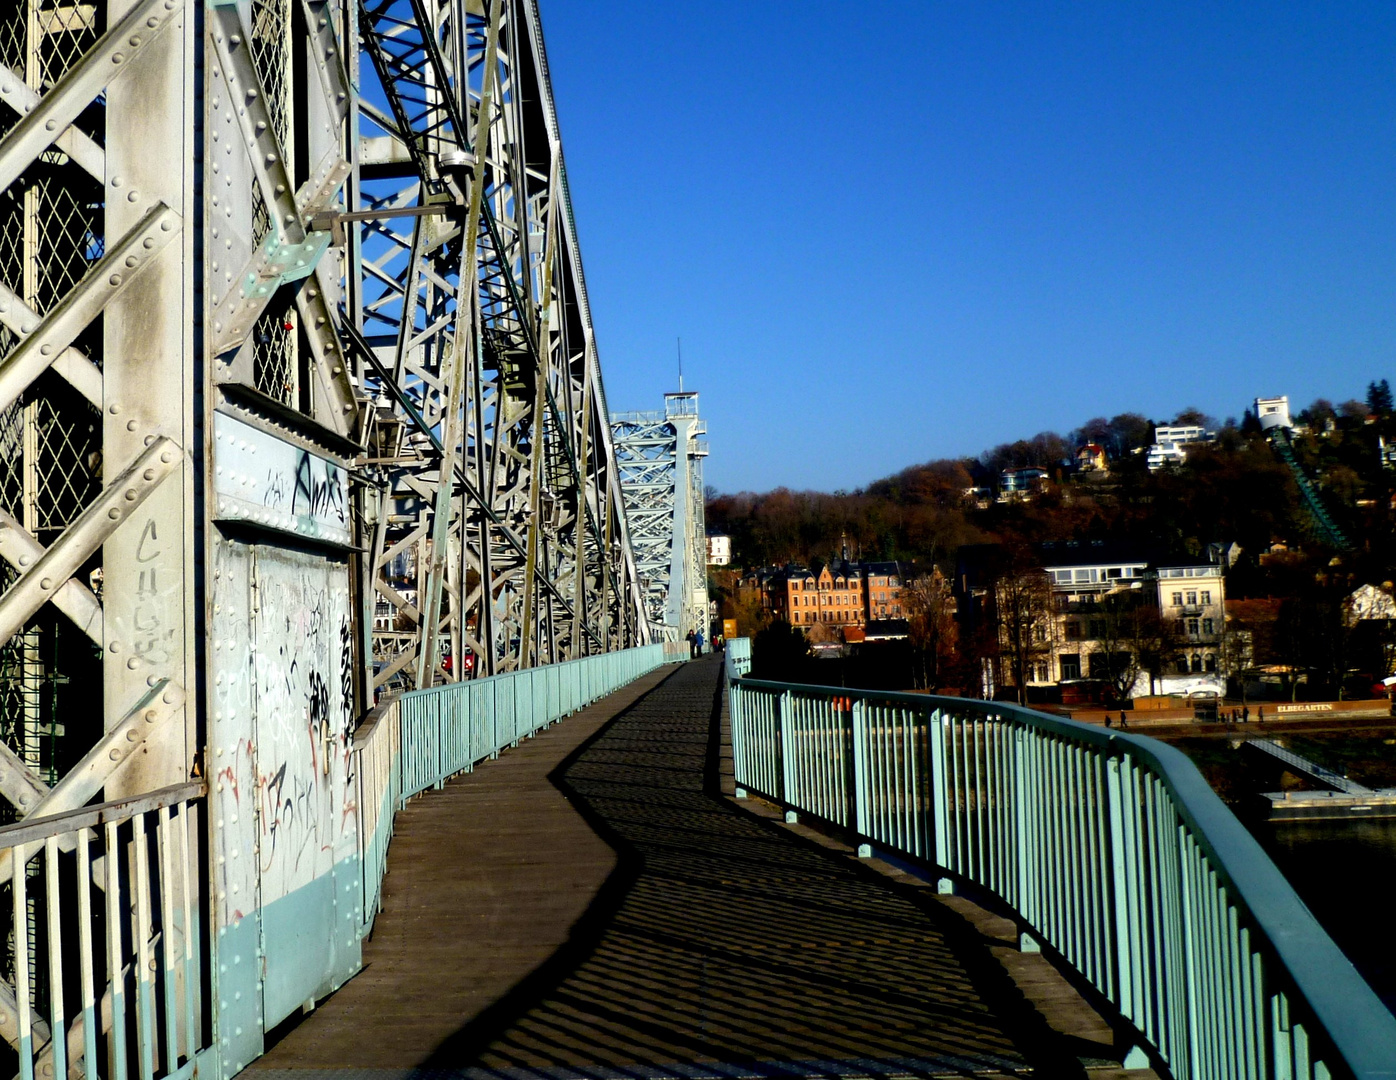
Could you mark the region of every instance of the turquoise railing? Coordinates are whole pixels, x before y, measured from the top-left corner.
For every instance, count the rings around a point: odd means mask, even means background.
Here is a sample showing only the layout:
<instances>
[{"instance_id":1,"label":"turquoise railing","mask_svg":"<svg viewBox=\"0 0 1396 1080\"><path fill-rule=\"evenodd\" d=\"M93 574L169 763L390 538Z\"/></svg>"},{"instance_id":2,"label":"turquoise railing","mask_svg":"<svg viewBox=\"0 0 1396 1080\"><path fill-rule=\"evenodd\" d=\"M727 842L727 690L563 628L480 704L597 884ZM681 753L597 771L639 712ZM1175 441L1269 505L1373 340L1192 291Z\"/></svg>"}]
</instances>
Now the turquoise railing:
<instances>
[{"instance_id":1,"label":"turquoise railing","mask_svg":"<svg viewBox=\"0 0 1396 1080\"><path fill-rule=\"evenodd\" d=\"M408 799L445 781L664 664L688 658L688 648L685 642L662 642L504 674L405 693L377 709L357 733L354 744L360 813L360 840L365 928L370 928L380 905L381 888L395 814Z\"/></svg>"},{"instance_id":2,"label":"turquoise railing","mask_svg":"<svg viewBox=\"0 0 1396 1080\"><path fill-rule=\"evenodd\" d=\"M994 892L1018 914L1028 948L1044 941L1111 1001L1177 1080L1374 1080L1396 1076L1396 1020L1325 933L1269 858L1182 753L1157 741L985 701L783 684L736 678L730 684L732 748L739 795L750 791L856 834L858 842L921 860L951 889L957 879ZM1143 1065L1148 1054L1135 1046L1125 1064Z\"/></svg>"}]
</instances>

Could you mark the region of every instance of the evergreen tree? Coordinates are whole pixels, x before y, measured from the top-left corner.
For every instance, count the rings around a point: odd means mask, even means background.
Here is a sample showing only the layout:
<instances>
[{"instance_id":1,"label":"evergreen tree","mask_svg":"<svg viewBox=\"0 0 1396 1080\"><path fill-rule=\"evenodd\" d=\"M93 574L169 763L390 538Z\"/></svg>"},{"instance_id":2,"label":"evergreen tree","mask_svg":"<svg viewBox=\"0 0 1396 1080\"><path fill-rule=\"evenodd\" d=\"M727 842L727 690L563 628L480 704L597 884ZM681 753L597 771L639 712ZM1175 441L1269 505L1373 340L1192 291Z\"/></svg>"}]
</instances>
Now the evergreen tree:
<instances>
[{"instance_id":1,"label":"evergreen tree","mask_svg":"<svg viewBox=\"0 0 1396 1080\"><path fill-rule=\"evenodd\" d=\"M1369 382L1366 397L1366 404L1371 412L1380 417L1384 417L1390 414L1393 408L1393 396L1387 379L1383 378L1378 382Z\"/></svg>"}]
</instances>

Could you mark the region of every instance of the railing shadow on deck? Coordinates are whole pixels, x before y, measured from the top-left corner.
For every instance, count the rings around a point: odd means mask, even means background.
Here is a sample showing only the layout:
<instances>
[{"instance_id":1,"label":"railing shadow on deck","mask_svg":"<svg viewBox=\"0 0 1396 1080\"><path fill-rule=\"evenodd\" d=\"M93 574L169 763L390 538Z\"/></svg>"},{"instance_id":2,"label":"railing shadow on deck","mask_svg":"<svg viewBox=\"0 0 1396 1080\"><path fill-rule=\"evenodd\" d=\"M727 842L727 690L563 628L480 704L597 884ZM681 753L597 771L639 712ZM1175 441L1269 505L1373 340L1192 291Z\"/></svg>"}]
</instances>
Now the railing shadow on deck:
<instances>
[{"instance_id":1,"label":"railing shadow on deck","mask_svg":"<svg viewBox=\"0 0 1396 1080\"><path fill-rule=\"evenodd\" d=\"M1013 908L1027 937L1053 948L1136 1026L1142 1044L1180 1080L1375 1078L1396 1076L1396 1020L1328 937L1265 853L1181 752L1150 739L1051 717L1003 703L764 682L741 677L749 666L731 642L729 665L735 783L798 813L809 814L854 833L870 847L900 853L943 875L947 890L958 879L988 889Z\"/></svg>"},{"instance_id":2,"label":"railing shadow on deck","mask_svg":"<svg viewBox=\"0 0 1396 1080\"><path fill-rule=\"evenodd\" d=\"M685 668L657 692L621 713L558 764L548 778L617 857L617 863L562 948L442 1044L424 1069L482 1069L492 1075L573 1069L660 1070L660 1076L847 1074L922 1076L1031 1067L1055 1077L1086 1076L1079 1057L1102 1049L1052 1032L984 949L978 933L955 914L772 824L732 808L719 788L721 679L701 679L703 668ZM690 703L668 715L678 678L702 683L688 692Z\"/></svg>"},{"instance_id":3,"label":"railing shadow on deck","mask_svg":"<svg viewBox=\"0 0 1396 1080\"><path fill-rule=\"evenodd\" d=\"M688 657L685 642L658 642L652 644L479 679L405 693L379 706L356 732L353 749L358 796L365 936L370 932L381 905L381 890L396 813L409 799L448 780L655 669Z\"/></svg>"}]
</instances>

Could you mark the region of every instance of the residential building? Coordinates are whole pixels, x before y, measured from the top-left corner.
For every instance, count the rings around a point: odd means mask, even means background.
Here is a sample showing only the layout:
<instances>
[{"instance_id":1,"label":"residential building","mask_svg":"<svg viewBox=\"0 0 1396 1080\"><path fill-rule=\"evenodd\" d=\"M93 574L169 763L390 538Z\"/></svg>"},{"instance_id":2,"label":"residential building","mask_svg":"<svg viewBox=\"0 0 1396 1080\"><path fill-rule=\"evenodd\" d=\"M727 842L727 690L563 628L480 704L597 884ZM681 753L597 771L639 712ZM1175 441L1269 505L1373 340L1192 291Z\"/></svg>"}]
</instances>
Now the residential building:
<instances>
[{"instance_id":1,"label":"residential building","mask_svg":"<svg viewBox=\"0 0 1396 1080\"><path fill-rule=\"evenodd\" d=\"M728 566L731 562L731 536L710 532L706 536L707 564L714 566Z\"/></svg>"},{"instance_id":2,"label":"residential building","mask_svg":"<svg viewBox=\"0 0 1396 1080\"><path fill-rule=\"evenodd\" d=\"M1036 550L1050 595L1041 614L1023 613L1017 617L1032 619L1030 656L1023 666L1028 686L1132 678L1131 695L1224 691L1225 590L1223 565L1209 557L1170 556L1136 544L1109 540L1040 544ZM1006 604L998 597L994 614L1001 649L1015 639L1011 628L1004 627ZM1012 683L1011 671L999 670L998 683Z\"/></svg>"},{"instance_id":3,"label":"residential building","mask_svg":"<svg viewBox=\"0 0 1396 1080\"><path fill-rule=\"evenodd\" d=\"M1038 549L1051 590L1052 614L1048 647L1034 665L1034 683L1056 683L1106 678L1110 655L1128 648L1118 622L1104 601L1129 592L1143 593L1149 577L1149 558L1134 546L1103 541L1042 544Z\"/></svg>"},{"instance_id":4,"label":"residential building","mask_svg":"<svg viewBox=\"0 0 1396 1080\"><path fill-rule=\"evenodd\" d=\"M1080 447L1076 453L1077 468L1081 472L1109 472L1108 460L1105 449L1098 443L1087 443Z\"/></svg>"},{"instance_id":5,"label":"residential building","mask_svg":"<svg viewBox=\"0 0 1396 1080\"><path fill-rule=\"evenodd\" d=\"M1223 636L1225 627L1225 593L1223 565L1219 562L1176 557L1161 559L1155 562L1159 610L1165 621L1173 624L1175 648L1171 659L1157 675L1159 693L1180 694L1209 690L1224 692Z\"/></svg>"},{"instance_id":6,"label":"residential building","mask_svg":"<svg viewBox=\"0 0 1396 1080\"><path fill-rule=\"evenodd\" d=\"M1209 444L1215 440L1217 433L1208 431L1200 425L1167 425L1155 427L1155 442L1148 448L1146 461L1149 471L1155 471L1167 464L1180 464L1184 461L1189 447Z\"/></svg>"},{"instance_id":7,"label":"residential building","mask_svg":"<svg viewBox=\"0 0 1396 1080\"><path fill-rule=\"evenodd\" d=\"M1000 475L1000 499L1005 501L1012 498L1026 498L1043 489L1048 480L1048 473L1044 469L1033 467L1004 469Z\"/></svg>"},{"instance_id":8,"label":"residential building","mask_svg":"<svg viewBox=\"0 0 1396 1080\"><path fill-rule=\"evenodd\" d=\"M763 607L774 617L803 628L821 624L843 627L862 627L871 619L897 619L906 615L905 585L906 571L903 564L896 562L858 562L840 559L823 566L817 571L792 564L782 568L765 568L752 575L760 587Z\"/></svg>"},{"instance_id":9,"label":"residential building","mask_svg":"<svg viewBox=\"0 0 1396 1080\"><path fill-rule=\"evenodd\" d=\"M1396 619L1396 599L1390 590L1373 584L1364 584L1352 592L1344 601L1344 620L1346 625L1350 627L1363 620L1389 620Z\"/></svg>"}]
</instances>

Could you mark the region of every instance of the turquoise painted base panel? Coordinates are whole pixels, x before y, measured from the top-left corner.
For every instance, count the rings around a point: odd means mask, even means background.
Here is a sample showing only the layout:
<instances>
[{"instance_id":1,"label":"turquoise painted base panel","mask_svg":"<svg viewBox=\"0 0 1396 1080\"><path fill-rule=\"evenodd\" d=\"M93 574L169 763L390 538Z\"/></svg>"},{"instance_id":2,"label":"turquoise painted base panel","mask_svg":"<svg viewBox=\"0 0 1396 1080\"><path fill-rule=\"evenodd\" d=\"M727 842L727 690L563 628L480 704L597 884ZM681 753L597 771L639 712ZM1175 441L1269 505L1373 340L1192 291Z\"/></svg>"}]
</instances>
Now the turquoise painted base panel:
<instances>
[{"instance_id":1,"label":"turquoise painted base panel","mask_svg":"<svg viewBox=\"0 0 1396 1080\"><path fill-rule=\"evenodd\" d=\"M361 965L360 926L362 922L362 881L359 858L354 855L336 864L330 873L261 908L262 937L267 970L263 987L264 1029L271 1029L304 1004L328 995L357 971Z\"/></svg>"}]
</instances>

